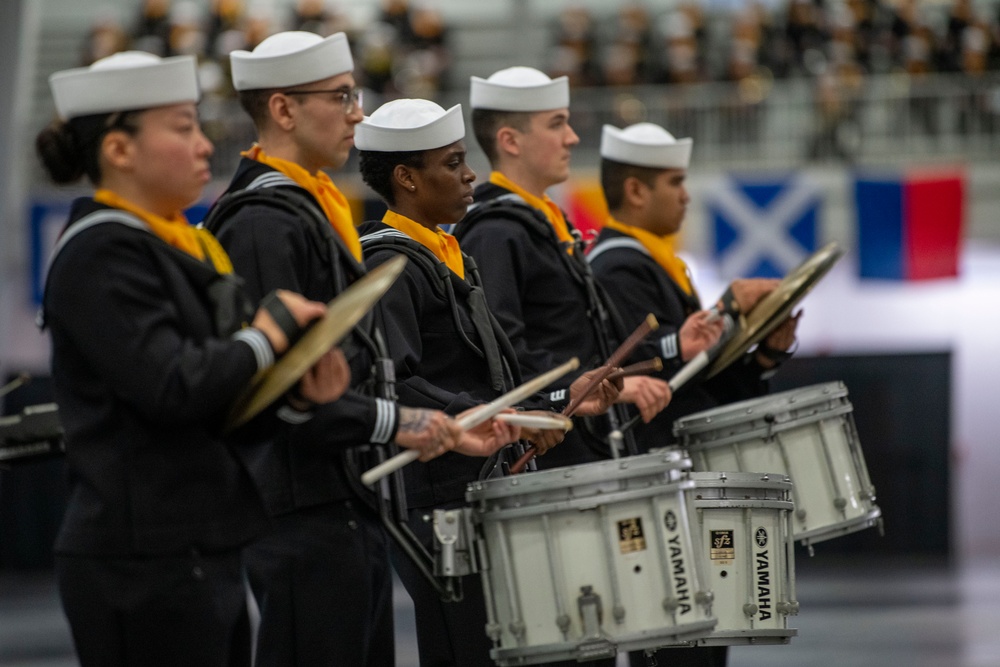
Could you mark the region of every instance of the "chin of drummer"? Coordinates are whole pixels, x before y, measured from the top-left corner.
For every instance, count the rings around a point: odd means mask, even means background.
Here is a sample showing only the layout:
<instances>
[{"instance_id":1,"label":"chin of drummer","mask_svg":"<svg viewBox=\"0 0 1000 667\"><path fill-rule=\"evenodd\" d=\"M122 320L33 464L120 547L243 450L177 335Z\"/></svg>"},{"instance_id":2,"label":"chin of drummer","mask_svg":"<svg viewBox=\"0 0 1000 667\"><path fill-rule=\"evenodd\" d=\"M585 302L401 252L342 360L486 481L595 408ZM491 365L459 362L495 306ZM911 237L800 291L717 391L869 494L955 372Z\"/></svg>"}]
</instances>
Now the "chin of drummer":
<instances>
[{"instance_id":1,"label":"chin of drummer","mask_svg":"<svg viewBox=\"0 0 1000 667\"><path fill-rule=\"evenodd\" d=\"M459 442L454 451L470 456L490 456L501 448L518 440L521 436L521 427L491 418L484 422L463 431ZM472 408L456 416L458 420L479 408ZM498 414L517 412L512 408L507 408Z\"/></svg>"}]
</instances>

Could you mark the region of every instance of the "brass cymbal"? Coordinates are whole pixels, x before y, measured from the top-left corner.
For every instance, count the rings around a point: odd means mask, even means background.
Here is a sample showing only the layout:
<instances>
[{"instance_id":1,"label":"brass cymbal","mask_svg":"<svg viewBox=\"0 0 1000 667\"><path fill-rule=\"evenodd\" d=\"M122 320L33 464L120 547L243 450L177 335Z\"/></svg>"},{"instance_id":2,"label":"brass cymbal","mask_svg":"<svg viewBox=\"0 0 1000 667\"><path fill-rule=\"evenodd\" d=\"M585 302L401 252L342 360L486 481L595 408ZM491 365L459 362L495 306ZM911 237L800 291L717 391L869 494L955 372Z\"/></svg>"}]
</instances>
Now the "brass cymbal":
<instances>
[{"instance_id":1,"label":"brass cymbal","mask_svg":"<svg viewBox=\"0 0 1000 667\"><path fill-rule=\"evenodd\" d=\"M346 336L349 332L384 294L400 275L407 261L405 256L399 255L369 272L328 303L325 315L311 324L299 340L272 366L257 373L246 390L234 402L226 419L225 430L230 431L247 422L285 393L291 387L315 364L318 359Z\"/></svg>"},{"instance_id":2,"label":"brass cymbal","mask_svg":"<svg viewBox=\"0 0 1000 667\"><path fill-rule=\"evenodd\" d=\"M787 318L795 307L805 296L827 273L842 255L843 251L836 242L831 242L815 252L785 277L774 290L763 297L748 314L739 318L738 330L712 362L706 377L712 377L741 357L754 345L758 344Z\"/></svg>"}]
</instances>

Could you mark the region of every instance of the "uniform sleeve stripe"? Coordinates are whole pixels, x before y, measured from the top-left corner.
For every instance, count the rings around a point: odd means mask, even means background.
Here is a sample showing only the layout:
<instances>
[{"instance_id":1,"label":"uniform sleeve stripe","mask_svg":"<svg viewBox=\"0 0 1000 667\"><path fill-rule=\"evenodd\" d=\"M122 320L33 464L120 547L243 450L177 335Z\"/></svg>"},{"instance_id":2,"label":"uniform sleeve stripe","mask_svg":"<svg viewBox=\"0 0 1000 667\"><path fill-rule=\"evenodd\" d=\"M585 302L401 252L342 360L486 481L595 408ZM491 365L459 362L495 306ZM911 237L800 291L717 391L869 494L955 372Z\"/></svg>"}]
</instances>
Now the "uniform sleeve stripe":
<instances>
[{"instance_id":1,"label":"uniform sleeve stripe","mask_svg":"<svg viewBox=\"0 0 1000 667\"><path fill-rule=\"evenodd\" d=\"M660 341L661 354L664 359L672 359L678 355L677 333L673 333L661 338Z\"/></svg>"},{"instance_id":2,"label":"uniform sleeve stripe","mask_svg":"<svg viewBox=\"0 0 1000 667\"><path fill-rule=\"evenodd\" d=\"M257 364L257 369L260 370L267 368L273 365L275 361L274 353L268 340L264 333L257 329L249 327L240 330L233 334L232 339L246 343L250 347L254 354Z\"/></svg>"},{"instance_id":3,"label":"uniform sleeve stripe","mask_svg":"<svg viewBox=\"0 0 1000 667\"><path fill-rule=\"evenodd\" d=\"M311 412L300 412L286 405L281 407L277 412L278 418L287 423L292 424L302 424L312 419L313 415Z\"/></svg>"},{"instance_id":4,"label":"uniform sleeve stripe","mask_svg":"<svg viewBox=\"0 0 1000 667\"><path fill-rule=\"evenodd\" d=\"M376 398L376 423L370 439L371 443L382 444L388 442L395 427L395 417L396 413L394 403L384 399Z\"/></svg>"}]
</instances>

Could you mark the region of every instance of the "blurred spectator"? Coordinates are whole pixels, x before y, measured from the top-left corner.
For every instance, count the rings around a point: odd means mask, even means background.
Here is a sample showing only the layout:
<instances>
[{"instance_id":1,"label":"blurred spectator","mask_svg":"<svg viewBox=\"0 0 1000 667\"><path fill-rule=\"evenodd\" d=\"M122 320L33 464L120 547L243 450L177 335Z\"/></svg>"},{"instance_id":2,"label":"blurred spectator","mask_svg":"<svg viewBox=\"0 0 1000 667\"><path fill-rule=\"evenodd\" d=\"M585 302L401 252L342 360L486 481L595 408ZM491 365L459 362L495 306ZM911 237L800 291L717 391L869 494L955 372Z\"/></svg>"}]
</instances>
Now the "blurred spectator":
<instances>
[{"instance_id":1,"label":"blurred spectator","mask_svg":"<svg viewBox=\"0 0 1000 667\"><path fill-rule=\"evenodd\" d=\"M235 48L243 48L242 44L236 47L231 46L238 35L242 41L243 24L245 17L243 0L212 0L210 7L205 36L206 46L206 54L212 58L222 58Z\"/></svg>"},{"instance_id":2,"label":"blurred spectator","mask_svg":"<svg viewBox=\"0 0 1000 667\"><path fill-rule=\"evenodd\" d=\"M297 0L292 10L291 25L290 29L316 33L325 36L340 32L350 32L345 15L341 12L328 6L324 0Z\"/></svg>"},{"instance_id":3,"label":"blurred spectator","mask_svg":"<svg viewBox=\"0 0 1000 667\"><path fill-rule=\"evenodd\" d=\"M825 40L823 15L819 6L812 0L789 0L785 32L790 48L792 71L798 74L816 74L823 66L823 47Z\"/></svg>"},{"instance_id":4,"label":"blurred spectator","mask_svg":"<svg viewBox=\"0 0 1000 667\"><path fill-rule=\"evenodd\" d=\"M400 41L407 44L411 43L413 38L411 33L410 8L408 0L383 0L380 22L389 25L395 30L395 34Z\"/></svg>"},{"instance_id":5,"label":"blurred spectator","mask_svg":"<svg viewBox=\"0 0 1000 667\"><path fill-rule=\"evenodd\" d=\"M162 56L169 56L169 48L171 28L170 16L171 4L170 0L143 0L138 18L133 33L133 48Z\"/></svg>"},{"instance_id":6,"label":"blurred spectator","mask_svg":"<svg viewBox=\"0 0 1000 667\"><path fill-rule=\"evenodd\" d=\"M128 49L130 45L130 41L128 33L114 12L108 8L104 8L100 13L85 37L80 59L81 66L88 66L97 60Z\"/></svg>"},{"instance_id":7,"label":"blurred spectator","mask_svg":"<svg viewBox=\"0 0 1000 667\"><path fill-rule=\"evenodd\" d=\"M661 56L660 69L664 73L660 80L671 83L694 83L701 78L699 70L698 28L688 4L665 14L659 25L663 45Z\"/></svg>"},{"instance_id":8,"label":"blurred spectator","mask_svg":"<svg viewBox=\"0 0 1000 667\"><path fill-rule=\"evenodd\" d=\"M451 57L447 42L448 38L444 20L438 9L425 5L417 5L411 9L409 24L410 43L403 48L401 55L401 62L395 75L398 79L395 86L407 97L422 98L432 97L446 86L451 64Z\"/></svg>"},{"instance_id":9,"label":"blurred spectator","mask_svg":"<svg viewBox=\"0 0 1000 667\"><path fill-rule=\"evenodd\" d=\"M173 6L170 13L170 29L168 43L168 55L191 55L200 59L206 56L207 36L200 6L193 0L183 0Z\"/></svg>"},{"instance_id":10,"label":"blurred spectator","mask_svg":"<svg viewBox=\"0 0 1000 667\"><path fill-rule=\"evenodd\" d=\"M574 87L596 85L601 82L601 72L596 25L590 11L581 5L571 4L561 11L557 17L554 32L554 46L551 58L550 69L554 75L565 75L569 77L570 85Z\"/></svg>"},{"instance_id":11,"label":"blurred spectator","mask_svg":"<svg viewBox=\"0 0 1000 667\"><path fill-rule=\"evenodd\" d=\"M735 83L721 110L721 128L720 137L724 143L736 143L754 146L759 139L764 110L763 103L766 99L771 86L771 73L760 66L760 53L763 35L760 7L750 6L735 14L731 29L730 49L726 63L726 79Z\"/></svg>"},{"instance_id":12,"label":"blurred spectator","mask_svg":"<svg viewBox=\"0 0 1000 667\"><path fill-rule=\"evenodd\" d=\"M653 35L649 13L643 5L638 2L628 2L619 10L611 43L604 52L602 68L602 78L607 85L618 86L627 86L653 82L655 74L654 65L650 57L653 51Z\"/></svg>"},{"instance_id":13,"label":"blurred spectator","mask_svg":"<svg viewBox=\"0 0 1000 667\"><path fill-rule=\"evenodd\" d=\"M815 81L815 117L816 128L807 155L812 159L834 158L852 164L861 147L862 129L860 118L860 104L864 81L864 72L855 55L855 28L852 15L843 14L831 27L833 37L828 48L828 64L823 66Z\"/></svg>"}]
</instances>

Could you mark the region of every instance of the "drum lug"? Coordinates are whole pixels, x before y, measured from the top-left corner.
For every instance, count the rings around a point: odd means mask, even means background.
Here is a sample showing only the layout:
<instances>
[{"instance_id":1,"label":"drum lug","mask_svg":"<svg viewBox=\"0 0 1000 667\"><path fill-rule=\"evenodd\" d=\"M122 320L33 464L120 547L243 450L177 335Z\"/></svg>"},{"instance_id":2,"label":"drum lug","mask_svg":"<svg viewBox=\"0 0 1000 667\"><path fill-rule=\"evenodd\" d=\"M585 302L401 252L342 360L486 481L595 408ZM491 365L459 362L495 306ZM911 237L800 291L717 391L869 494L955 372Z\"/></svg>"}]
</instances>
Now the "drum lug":
<instances>
[{"instance_id":1,"label":"drum lug","mask_svg":"<svg viewBox=\"0 0 1000 667\"><path fill-rule=\"evenodd\" d=\"M748 603L743 605L743 611L746 616L755 616L758 612L758 606L752 603Z\"/></svg>"},{"instance_id":2,"label":"drum lug","mask_svg":"<svg viewBox=\"0 0 1000 667\"><path fill-rule=\"evenodd\" d=\"M581 594L578 598L578 607L581 618L584 636L594 638L600 637L603 614L601 596L593 592L593 586L581 586Z\"/></svg>"},{"instance_id":3,"label":"drum lug","mask_svg":"<svg viewBox=\"0 0 1000 667\"><path fill-rule=\"evenodd\" d=\"M714 600L714 593L710 591L698 591L695 595L695 602L700 605L710 610Z\"/></svg>"},{"instance_id":4,"label":"drum lug","mask_svg":"<svg viewBox=\"0 0 1000 667\"><path fill-rule=\"evenodd\" d=\"M498 644L502 636L502 625L494 622L486 624L485 629L487 635L494 644Z\"/></svg>"},{"instance_id":5,"label":"drum lug","mask_svg":"<svg viewBox=\"0 0 1000 667\"><path fill-rule=\"evenodd\" d=\"M570 616L567 614L560 614L556 620L557 626L560 630L564 637L568 632L570 628L571 622Z\"/></svg>"},{"instance_id":6,"label":"drum lug","mask_svg":"<svg viewBox=\"0 0 1000 667\"><path fill-rule=\"evenodd\" d=\"M842 512L847 506L847 500L841 497L839 497L834 499L834 505L836 509Z\"/></svg>"},{"instance_id":7,"label":"drum lug","mask_svg":"<svg viewBox=\"0 0 1000 667\"><path fill-rule=\"evenodd\" d=\"M799 603L796 601L783 602L777 602L776 608L777 612L786 616L797 615L799 611Z\"/></svg>"}]
</instances>

